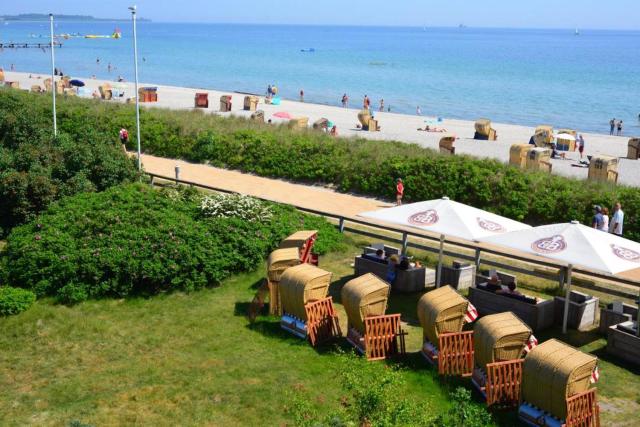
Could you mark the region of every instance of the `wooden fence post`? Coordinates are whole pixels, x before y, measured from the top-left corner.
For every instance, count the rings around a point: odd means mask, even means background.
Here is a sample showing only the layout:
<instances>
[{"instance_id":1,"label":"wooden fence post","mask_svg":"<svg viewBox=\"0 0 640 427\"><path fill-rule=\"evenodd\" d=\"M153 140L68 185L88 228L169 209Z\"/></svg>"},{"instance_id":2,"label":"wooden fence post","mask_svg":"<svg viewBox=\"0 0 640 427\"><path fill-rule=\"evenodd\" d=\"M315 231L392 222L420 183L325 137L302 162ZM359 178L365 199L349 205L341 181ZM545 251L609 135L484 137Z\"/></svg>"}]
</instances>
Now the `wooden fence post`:
<instances>
[{"instance_id":1,"label":"wooden fence post","mask_svg":"<svg viewBox=\"0 0 640 427\"><path fill-rule=\"evenodd\" d=\"M480 271L481 255L481 250L480 248L476 248L475 251L475 258L474 263L475 261L476 271L478 275Z\"/></svg>"},{"instance_id":2,"label":"wooden fence post","mask_svg":"<svg viewBox=\"0 0 640 427\"><path fill-rule=\"evenodd\" d=\"M339 229L340 233L344 233L345 221L343 217L340 217L339 222Z\"/></svg>"},{"instance_id":3,"label":"wooden fence post","mask_svg":"<svg viewBox=\"0 0 640 427\"><path fill-rule=\"evenodd\" d=\"M403 232L402 239L402 254L405 255L406 255L408 247L408 234L407 232Z\"/></svg>"},{"instance_id":4,"label":"wooden fence post","mask_svg":"<svg viewBox=\"0 0 640 427\"><path fill-rule=\"evenodd\" d=\"M180 167L181 166L176 165L175 168L175 179L177 185L179 183Z\"/></svg>"},{"instance_id":5,"label":"wooden fence post","mask_svg":"<svg viewBox=\"0 0 640 427\"><path fill-rule=\"evenodd\" d=\"M561 267L559 270L559 289L564 292L566 274L565 274L567 267Z\"/></svg>"}]
</instances>

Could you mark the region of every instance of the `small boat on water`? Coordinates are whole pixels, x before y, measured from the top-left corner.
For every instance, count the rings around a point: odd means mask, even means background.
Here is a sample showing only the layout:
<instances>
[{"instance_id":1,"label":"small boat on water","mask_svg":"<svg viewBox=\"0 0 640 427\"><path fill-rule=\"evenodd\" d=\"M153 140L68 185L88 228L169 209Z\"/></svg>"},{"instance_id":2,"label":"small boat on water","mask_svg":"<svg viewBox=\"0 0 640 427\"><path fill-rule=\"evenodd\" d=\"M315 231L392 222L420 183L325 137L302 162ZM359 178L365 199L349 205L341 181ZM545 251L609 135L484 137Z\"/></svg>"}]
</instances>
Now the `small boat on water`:
<instances>
[{"instance_id":1,"label":"small boat on water","mask_svg":"<svg viewBox=\"0 0 640 427\"><path fill-rule=\"evenodd\" d=\"M311 53L315 52L315 48L308 48L306 49L302 49L299 51L306 53Z\"/></svg>"},{"instance_id":2,"label":"small boat on water","mask_svg":"<svg viewBox=\"0 0 640 427\"><path fill-rule=\"evenodd\" d=\"M111 35L96 35L88 34L90 35L85 35L84 38L91 39L120 39L121 37L121 30L117 27Z\"/></svg>"}]
</instances>

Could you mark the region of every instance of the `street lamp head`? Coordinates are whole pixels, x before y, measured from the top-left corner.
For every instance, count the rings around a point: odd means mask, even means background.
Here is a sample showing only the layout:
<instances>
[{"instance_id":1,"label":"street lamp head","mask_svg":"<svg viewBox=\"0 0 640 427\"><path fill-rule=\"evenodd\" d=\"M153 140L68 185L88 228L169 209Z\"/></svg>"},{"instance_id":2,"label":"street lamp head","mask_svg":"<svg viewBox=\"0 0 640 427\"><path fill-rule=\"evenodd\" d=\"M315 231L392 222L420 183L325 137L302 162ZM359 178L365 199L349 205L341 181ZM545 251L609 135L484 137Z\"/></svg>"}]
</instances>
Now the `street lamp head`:
<instances>
[{"instance_id":1,"label":"street lamp head","mask_svg":"<svg viewBox=\"0 0 640 427\"><path fill-rule=\"evenodd\" d=\"M131 13L135 13L137 8L137 7L138 6L134 5L127 8L131 11L133 12Z\"/></svg>"},{"instance_id":2,"label":"street lamp head","mask_svg":"<svg viewBox=\"0 0 640 427\"><path fill-rule=\"evenodd\" d=\"M53 18L53 14L51 13L49 13L49 17L52 18Z\"/></svg>"}]
</instances>

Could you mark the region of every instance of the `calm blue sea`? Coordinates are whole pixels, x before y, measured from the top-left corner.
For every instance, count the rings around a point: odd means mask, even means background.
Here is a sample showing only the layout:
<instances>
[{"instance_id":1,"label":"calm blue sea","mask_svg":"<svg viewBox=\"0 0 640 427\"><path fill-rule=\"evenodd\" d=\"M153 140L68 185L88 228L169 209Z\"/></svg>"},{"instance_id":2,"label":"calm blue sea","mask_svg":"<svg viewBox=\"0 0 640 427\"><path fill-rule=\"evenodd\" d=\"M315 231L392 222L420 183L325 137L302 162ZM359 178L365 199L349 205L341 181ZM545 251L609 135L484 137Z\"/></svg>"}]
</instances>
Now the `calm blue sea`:
<instances>
[{"instance_id":1,"label":"calm blue sea","mask_svg":"<svg viewBox=\"0 0 640 427\"><path fill-rule=\"evenodd\" d=\"M264 93L268 83L276 84L285 98L296 98L300 89L304 89L307 101L338 105L343 92L350 96L352 106L358 106L366 93L376 106L381 97L395 112L414 113L419 104L424 114L472 120L485 115L499 122L533 125L549 123L559 127L573 127L585 131L608 132L608 121L613 117L624 120L626 133L640 133L640 32L594 31L584 30L576 37L573 30L525 30L458 28L425 28L320 27L193 24L139 23L140 80L145 82ZM131 23L120 23L123 39L70 39L56 52L58 65L66 74L106 78L120 76L133 80ZM0 53L0 65L8 69L13 62L18 71L49 72L49 53L35 49L5 50ZM11 23L0 26L0 42L39 41L38 35L48 36L48 23ZM61 23L56 26L56 33L111 34L116 23ZM109 74L106 70L109 62L117 68ZM314 48L312 54L300 50Z\"/></svg>"}]
</instances>

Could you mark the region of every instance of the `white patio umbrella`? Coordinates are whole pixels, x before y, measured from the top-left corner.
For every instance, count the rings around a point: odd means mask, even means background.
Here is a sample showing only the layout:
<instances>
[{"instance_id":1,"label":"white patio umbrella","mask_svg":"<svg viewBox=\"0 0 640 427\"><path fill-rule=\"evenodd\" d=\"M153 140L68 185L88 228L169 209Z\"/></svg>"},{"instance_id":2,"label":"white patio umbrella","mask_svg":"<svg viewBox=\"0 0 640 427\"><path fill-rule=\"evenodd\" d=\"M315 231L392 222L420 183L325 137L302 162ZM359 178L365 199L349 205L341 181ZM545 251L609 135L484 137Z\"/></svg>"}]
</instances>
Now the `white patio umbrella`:
<instances>
[{"instance_id":1,"label":"white patio umbrella","mask_svg":"<svg viewBox=\"0 0 640 427\"><path fill-rule=\"evenodd\" d=\"M515 233L510 233L482 238L481 241L548 258L568 264L568 272L563 323L563 333L566 333L571 285L571 277L573 266L578 265L591 270L595 270L613 275L640 267L640 244L618 236L594 229L574 221L570 223L556 224L537 227Z\"/></svg>"},{"instance_id":2,"label":"white patio umbrella","mask_svg":"<svg viewBox=\"0 0 640 427\"><path fill-rule=\"evenodd\" d=\"M446 197L439 199L398 206L371 212L361 213L360 216L440 234L440 245L437 275L437 287L440 283L441 270L445 235L470 241L478 241L482 238L519 230L531 229L531 226L486 211L453 201Z\"/></svg>"}]
</instances>

